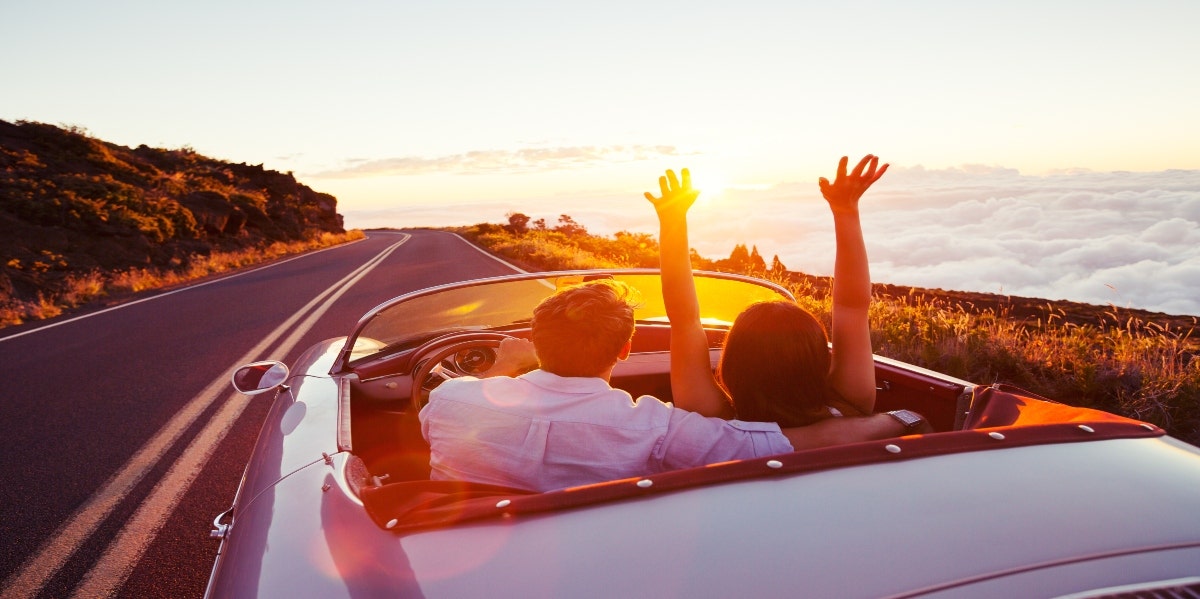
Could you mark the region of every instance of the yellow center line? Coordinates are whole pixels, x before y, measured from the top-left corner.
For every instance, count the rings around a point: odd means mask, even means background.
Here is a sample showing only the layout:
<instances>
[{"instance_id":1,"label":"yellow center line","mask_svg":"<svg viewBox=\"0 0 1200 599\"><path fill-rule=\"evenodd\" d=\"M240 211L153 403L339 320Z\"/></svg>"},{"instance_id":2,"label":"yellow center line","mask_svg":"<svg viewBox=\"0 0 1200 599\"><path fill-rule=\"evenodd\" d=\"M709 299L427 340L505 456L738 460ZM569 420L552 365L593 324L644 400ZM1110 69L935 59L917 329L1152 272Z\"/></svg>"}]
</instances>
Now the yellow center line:
<instances>
[{"instance_id":1,"label":"yellow center line","mask_svg":"<svg viewBox=\"0 0 1200 599\"><path fill-rule=\"evenodd\" d=\"M229 374L225 371L191 400L75 513L50 536L48 541L4 583L0 599L35 596L126 496L163 457L202 413L221 397L220 393L229 383ZM291 329L287 342L293 346L335 300L411 236L403 238L315 297L234 363L230 371L263 355L268 347ZM243 400L228 403L205 428L175 464L187 461L192 464L191 475L179 490L179 495L198 473L219 441L248 402ZM124 569L126 564L104 561L118 542L128 542L130 527L128 523L85 579L114 580L104 572L115 564ZM143 546L132 553L121 551L126 555L140 556L154 535L142 528L138 534L143 536ZM213 445L196 454L189 454L206 432ZM325 304L298 329L293 328L296 322L323 300ZM175 503L161 510L161 520L153 530L159 529ZM152 497L164 487L165 477L152 492ZM128 575L127 569L116 584L123 582ZM95 593L88 596L106 596L110 593ZM137 512L146 512L144 503ZM168 475L178 469L174 465Z\"/></svg>"}]
</instances>

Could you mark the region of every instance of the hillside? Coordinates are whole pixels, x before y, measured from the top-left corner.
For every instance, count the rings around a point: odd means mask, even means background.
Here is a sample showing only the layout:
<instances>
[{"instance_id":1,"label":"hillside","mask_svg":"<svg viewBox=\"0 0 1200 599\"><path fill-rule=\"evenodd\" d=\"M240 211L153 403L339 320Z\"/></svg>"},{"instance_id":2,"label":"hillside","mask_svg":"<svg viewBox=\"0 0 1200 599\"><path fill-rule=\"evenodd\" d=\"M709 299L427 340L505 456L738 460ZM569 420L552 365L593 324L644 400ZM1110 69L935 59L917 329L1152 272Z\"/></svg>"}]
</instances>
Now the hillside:
<instances>
[{"instance_id":1,"label":"hillside","mask_svg":"<svg viewBox=\"0 0 1200 599\"><path fill-rule=\"evenodd\" d=\"M202 156L187 148L171 150L140 146L133 149L93 138L78 128L63 128L41 123L0 121L0 310L7 310L7 323L38 317L29 308L75 292L71 288L90 276L93 282L138 269L148 272L186 271L193 263L221 252L255 252L276 243L293 243L345 232L335 198L298 183L292 175L264 169L261 165L236 164Z\"/></svg>"}]
</instances>

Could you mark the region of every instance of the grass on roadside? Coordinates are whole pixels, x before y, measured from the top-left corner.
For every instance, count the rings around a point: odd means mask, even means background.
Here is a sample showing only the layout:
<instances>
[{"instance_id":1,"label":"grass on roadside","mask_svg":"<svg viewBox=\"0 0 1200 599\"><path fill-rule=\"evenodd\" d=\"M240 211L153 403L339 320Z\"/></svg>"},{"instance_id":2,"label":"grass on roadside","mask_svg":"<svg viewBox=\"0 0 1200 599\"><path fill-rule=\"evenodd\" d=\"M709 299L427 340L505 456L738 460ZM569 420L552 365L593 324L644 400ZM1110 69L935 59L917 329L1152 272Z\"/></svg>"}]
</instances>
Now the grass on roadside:
<instances>
[{"instance_id":1,"label":"grass on roadside","mask_svg":"<svg viewBox=\"0 0 1200 599\"><path fill-rule=\"evenodd\" d=\"M325 232L306 240L286 242L274 242L266 246L233 251L214 251L207 255L192 255L187 261L170 268L148 268L138 267L112 272L91 271L84 273L67 275L53 290L41 291L33 301L0 296L0 327L8 326L56 317L69 310L101 298L173 286L282 257L361 239L366 235L358 229L338 234Z\"/></svg>"}]
</instances>

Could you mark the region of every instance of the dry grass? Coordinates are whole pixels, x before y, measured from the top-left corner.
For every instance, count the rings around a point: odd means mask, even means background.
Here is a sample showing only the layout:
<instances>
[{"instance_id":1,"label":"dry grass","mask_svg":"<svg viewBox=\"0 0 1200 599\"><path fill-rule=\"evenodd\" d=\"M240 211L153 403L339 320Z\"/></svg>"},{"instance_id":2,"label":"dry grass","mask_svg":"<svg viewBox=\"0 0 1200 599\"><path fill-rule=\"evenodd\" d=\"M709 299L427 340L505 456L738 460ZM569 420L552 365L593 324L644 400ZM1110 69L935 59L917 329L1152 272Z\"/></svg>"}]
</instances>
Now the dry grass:
<instances>
[{"instance_id":1,"label":"dry grass","mask_svg":"<svg viewBox=\"0 0 1200 599\"><path fill-rule=\"evenodd\" d=\"M215 251L207 255L194 255L184 263L168 268L131 268L127 270L105 273L95 271L69 275L56 287L56 291L40 293L35 301L21 301L0 296L0 327L57 317L66 311L100 298L169 287L221 273L291 255L361 239L366 235L362 231L352 230L342 234L324 233L307 240L288 242L275 242L263 247L229 252Z\"/></svg>"},{"instance_id":2,"label":"dry grass","mask_svg":"<svg viewBox=\"0 0 1200 599\"><path fill-rule=\"evenodd\" d=\"M642 267L656 267L658 263L657 244L649 235L620 232L611 239L584 234L567 234L559 231L530 229L522 234L514 234L499 226L477 225L452 229L468 237L506 259L535 268L550 270L563 270L597 268Z\"/></svg>"}]
</instances>

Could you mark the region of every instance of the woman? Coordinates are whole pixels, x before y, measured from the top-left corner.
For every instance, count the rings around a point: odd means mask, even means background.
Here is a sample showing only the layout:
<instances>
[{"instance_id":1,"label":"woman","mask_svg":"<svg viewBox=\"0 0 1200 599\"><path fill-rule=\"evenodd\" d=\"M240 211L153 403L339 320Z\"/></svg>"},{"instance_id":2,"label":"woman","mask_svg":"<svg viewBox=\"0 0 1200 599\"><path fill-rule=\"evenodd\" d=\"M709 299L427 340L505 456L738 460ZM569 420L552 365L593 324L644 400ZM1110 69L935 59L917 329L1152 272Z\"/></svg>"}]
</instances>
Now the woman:
<instances>
[{"instance_id":1,"label":"woman","mask_svg":"<svg viewBox=\"0 0 1200 599\"><path fill-rule=\"evenodd\" d=\"M837 243L833 284L832 352L823 327L812 315L790 302L767 302L748 307L735 321L728 334L715 378L712 371L691 270L686 215L700 193L692 188L688 169L681 170L682 182L670 170L659 180L661 197L645 194L656 210L660 224L660 255L664 300L671 325L671 386L676 405L708 416L735 417L742 420L776 422L782 427L801 427L835 415L855 416L872 414L875 402L874 366L867 318L871 295L868 262L859 219L858 202L863 193L886 172L888 165L878 166L878 158L869 154L847 175L848 157L842 157L834 182L820 177L819 187L832 212Z\"/></svg>"}]
</instances>

